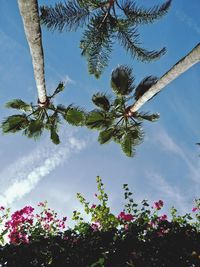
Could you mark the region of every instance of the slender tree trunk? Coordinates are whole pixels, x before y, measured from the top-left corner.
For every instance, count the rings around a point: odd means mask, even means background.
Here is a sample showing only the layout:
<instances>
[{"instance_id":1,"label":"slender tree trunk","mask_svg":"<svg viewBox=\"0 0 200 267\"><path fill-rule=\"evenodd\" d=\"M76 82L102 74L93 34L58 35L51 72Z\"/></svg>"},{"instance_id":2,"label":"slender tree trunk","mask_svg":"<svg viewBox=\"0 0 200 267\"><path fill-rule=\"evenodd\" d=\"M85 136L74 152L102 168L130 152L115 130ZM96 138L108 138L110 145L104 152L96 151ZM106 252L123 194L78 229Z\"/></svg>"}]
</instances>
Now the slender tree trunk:
<instances>
[{"instance_id":1,"label":"slender tree trunk","mask_svg":"<svg viewBox=\"0 0 200 267\"><path fill-rule=\"evenodd\" d=\"M175 79L194 65L199 62L200 62L200 42L192 51L179 61L167 72L161 77L155 85L154 85L142 96L130 107L130 112L135 112L151 98L156 94L159 92L166 86Z\"/></svg>"},{"instance_id":2,"label":"slender tree trunk","mask_svg":"<svg viewBox=\"0 0 200 267\"><path fill-rule=\"evenodd\" d=\"M32 61L35 79L36 84L38 92L38 101L41 106L46 104L48 101L46 91L45 81L44 68L44 57L42 43L42 37L40 25L38 6L37 0L18 0L18 4L19 8L22 18L24 26L24 28L30 51L32 57Z\"/></svg>"}]
</instances>

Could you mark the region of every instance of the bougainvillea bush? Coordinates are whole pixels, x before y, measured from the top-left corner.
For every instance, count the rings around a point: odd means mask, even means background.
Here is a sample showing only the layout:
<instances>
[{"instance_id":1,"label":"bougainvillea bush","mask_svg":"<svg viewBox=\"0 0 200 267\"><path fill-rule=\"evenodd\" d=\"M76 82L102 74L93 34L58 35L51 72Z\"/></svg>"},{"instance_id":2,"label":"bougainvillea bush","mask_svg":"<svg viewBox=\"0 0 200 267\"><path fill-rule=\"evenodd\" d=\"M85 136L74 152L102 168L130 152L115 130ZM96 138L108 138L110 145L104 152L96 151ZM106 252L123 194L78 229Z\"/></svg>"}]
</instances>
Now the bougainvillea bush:
<instances>
[{"instance_id":1,"label":"bougainvillea bush","mask_svg":"<svg viewBox=\"0 0 200 267\"><path fill-rule=\"evenodd\" d=\"M133 199L127 184L124 184L124 195L126 202L124 208L118 215L114 215L111 211L108 205L108 197L104 190L104 186L100 177L97 177L98 193L95 195L97 203L90 203L78 192L77 197L83 205L86 214L90 215L90 221L86 223L79 211L74 211L72 218L75 222L75 226L71 228L67 226L67 217L59 219L56 212L47 207L47 202L39 202L40 212L36 213L33 207L27 206L16 212L10 215L10 210L0 206L0 266L14 267L43 266L49 266L62 267L66 266L75 267L124 267L128 266L137 267L200 267L200 200L196 200L191 212L182 216L178 215L176 209L172 208L169 215L163 214L162 209L164 204L162 200L157 201L151 205L145 200L138 204Z\"/></svg>"}]
</instances>

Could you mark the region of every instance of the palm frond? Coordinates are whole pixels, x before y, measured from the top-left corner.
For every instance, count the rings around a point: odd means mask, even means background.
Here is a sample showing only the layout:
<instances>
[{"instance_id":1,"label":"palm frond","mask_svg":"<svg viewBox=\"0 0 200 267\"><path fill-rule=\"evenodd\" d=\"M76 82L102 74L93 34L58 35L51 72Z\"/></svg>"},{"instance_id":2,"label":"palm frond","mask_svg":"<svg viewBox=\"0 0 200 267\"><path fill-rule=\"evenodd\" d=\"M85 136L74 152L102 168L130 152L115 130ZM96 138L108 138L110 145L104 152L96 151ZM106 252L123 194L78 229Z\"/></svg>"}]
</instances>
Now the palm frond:
<instances>
[{"instance_id":1,"label":"palm frond","mask_svg":"<svg viewBox=\"0 0 200 267\"><path fill-rule=\"evenodd\" d=\"M30 121L27 128L25 129L23 133L29 138L32 138L36 140L41 136L44 128L44 125L42 121L40 120L30 120Z\"/></svg>"},{"instance_id":2,"label":"palm frond","mask_svg":"<svg viewBox=\"0 0 200 267\"><path fill-rule=\"evenodd\" d=\"M8 117L2 122L1 126L3 133L15 133L19 131L20 131L28 126L28 120L25 114L19 115L21 114L16 114L18 115L12 115Z\"/></svg>"},{"instance_id":3,"label":"palm frond","mask_svg":"<svg viewBox=\"0 0 200 267\"><path fill-rule=\"evenodd\" d=\"M112 128L108 128L108 129L101 131L100 131L98 139L99 143L102 144L109 143L107 142L111 141L112 138L115 130Z\"/></svg>"},{"instance_id":4,"label":"palm frond","mask_svg":"<svg viewBox=\"0 0 200 267\"><path fill-rule=\"evenodd\" d=\"M127 95L131 93L134 89L135 88L134 83L133 85L135 79L132 73L132 69L124 65L121 65L112 71L111 78L111 86L115 94L120 95Z\"/></svg>"},{"instance_id":5,"label":"palm frond","mask_svg":"<svg viewBox=\"0 0 200 267\"><path fill-rule=\"evenodd\" d=\"M82 50L82 55L87 57L88 65L88 69L90 74L94 74L97 79L101 74L103 69L107 66L110 55L112 48L112 44L111 37L112 39L112 34L109 29L109 26L106 19L105 21L105 13L100 12L91 19L90 25L89 23L87 30L84 33L80 43L80 47Z\"/></svg>"},{"instance_id":6,"label":"palm frond","mask_svg":"<svg viewBox=\"0 0 200 267\"><path fill-rule=\"evenodd\" d=\"M125 134L121 142L121 146L122 150L126 155L126 156L131 157L133 157L135 153L135 151L132 137L128 134Z\"/></svg>"},{"instance_id":7,"label":"palm frond","mask_svg":"<svg viewBox=\"0 0 200 267\"><path fill-rule=\"evenodd\" d=\"M53 143L57 145L60 144L60 139L58 134L55 128L53 127L51 127L50 130L50 137Z\"/></svg>"},{"instance_id":8,"label":"palm frond","mask_svg":"<svg viewBox=\"0 0 200 267\"><path fill-rule=\"evenodd\" d=\"M109 111L110 107L110 104L109 97L102 93L96 93L98 94L94 94L92 98L93 103L98 107L104 110L105 111Z\"/></svg>"},{"instance_id":9,"label":"palm frond","mask_svg":"<svg viewBox=\"0 0 200 267\"><path fill-rule=\"evenodd\" d=\"M153 114L145 113L139 112L141 113L137 113L137 118L140 119L141 118L143 120L147 120L152 122L157 121L160 117L161 116L157 113Z\"/></svg>"},{"instance_id":10,"label":"palm frond","mask_svg":"<svg viewBox=\"0 0 200 267\"><path fill-rule=\"evenodd\" d=\"M130 22L134 24L134 25L144 23L153 23L154 21L159 19L164 16L168 12L172 1L170 0L167 1L161 5L157 5L148 9L140 8L136 5L135 1L129 0L123 0L121 4L121 8L124 12L125 16L126 15Z\"/></svg>"},{"instance_id":11,"label":"palm frond","mask_svg":"<svg viewBox=\"0 0 200 267\"><path fill-rule=\"evenodd\" d=\"M83 5L83 1L79 1L73 0L75 1L69 1L64 3L60 2L56 4L55 3L55 7L49 6L43 6L40 8L41 14L41 23L47 26L48 29L55 30L63 31L64 30L77 30L78 27L82 27L86 23L89 18L90 11L88 5Z\"/></svg>"},{"instance_id":12,"label":"palm frond","mask_svg":"<svg viewBox=\"0 0 200 267\"><path fill-rule=\"evenodd\" d=\"M107 113L100 110L94 110L88 113L86 120L86 126L91 129L101 129L108 128L113 122L113 118L111 118L109 112L107 115Z\"/></svg>"},{"instance_id":13,"label":"palm frond","mask_svg":"<svg viewBox=\"0 0 200 267\"><path fill-rule=\"evenodd\" d=\"M154 76L149 76L145 78L139 83L140 84L136 87L134 95L135 100L137 100L152 87L158 80L158 78Z\"/></svg>"},{"instance_id":14,"label":"palm frond","mask_svg":"<svg viewBox=\"0 0 200 267\"><path fill-rule=\"evenodd\" d=\"M144 62L147 62L158 59L159 58L166 53L166 49L164 48L159 51L149 51L139 46L138 35L137 31L135 27L130 29L125 29L125 30L121 27L119 27L118 35L117 35L122 45L132 56Z\"/></svg>"},{"instance_id":15,"label":"palm frond","mask_svg":"<svg viewBox=\"0 0 200 267\"><path fill-rule=\"evenodd\" d=\"M25 112L27 111L31 111L32 109L31 105L26 103L20 99L14 99L12 100L8 102L7 102L5 106L8 108L11 108L21 110Z\"/></svg>"},{"instance_id":16,"label":"palm frond","mask_svg":"<svg viewBox=\"0 0 200 267\"><path fill-rule=\"evenodd\" d=\"M65 116L64 115L66 121L71 124L75 126L83 126L85 123L85 112L81 109L78 107L74 107L70 105L69 109L66 111Z\"/></svg>"}]
</instances>

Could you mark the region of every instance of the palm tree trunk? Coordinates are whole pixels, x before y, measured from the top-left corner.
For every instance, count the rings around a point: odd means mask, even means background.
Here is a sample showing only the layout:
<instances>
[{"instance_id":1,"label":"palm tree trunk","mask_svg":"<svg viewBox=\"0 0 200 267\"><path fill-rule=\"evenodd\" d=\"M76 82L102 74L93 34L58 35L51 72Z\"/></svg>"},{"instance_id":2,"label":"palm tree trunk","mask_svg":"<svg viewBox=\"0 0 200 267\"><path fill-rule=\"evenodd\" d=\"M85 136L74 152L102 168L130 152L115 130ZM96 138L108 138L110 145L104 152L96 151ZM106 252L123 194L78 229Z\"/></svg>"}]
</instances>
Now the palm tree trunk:
<instances>
[{"instance_id":1,"label":"palm tree trunk","mask_svg":"<svg viewBox=\"0 0 200 267\"><path fill-rule=\"evenodd\" d=\"M192 51L179 61L167 72L160 78L156 84L155 84L130 107L130 111L134 113L135 112L150 99L156 94L159 92L166 86L175 79L194 65L199 62L200 62L200 42Z\"/></svg>"},{"instance_id":2,"label":"palm tree trunk","mask_svg":"<svg viewBox=\"0 0 200 267\"><path fill-rule=\"evenodd\" d=\"M41 32L40 23L37 0L18 0L18 4L21 16L22 16L23 23L26 36L30 50L31 55L32 57L32 61L35 79L36 84L38 92L38 101L41 106L46 104L48 101L46 91L45 81L44 68L44 57L42 43L42 36Z\"/></svg>"}]
</instances>

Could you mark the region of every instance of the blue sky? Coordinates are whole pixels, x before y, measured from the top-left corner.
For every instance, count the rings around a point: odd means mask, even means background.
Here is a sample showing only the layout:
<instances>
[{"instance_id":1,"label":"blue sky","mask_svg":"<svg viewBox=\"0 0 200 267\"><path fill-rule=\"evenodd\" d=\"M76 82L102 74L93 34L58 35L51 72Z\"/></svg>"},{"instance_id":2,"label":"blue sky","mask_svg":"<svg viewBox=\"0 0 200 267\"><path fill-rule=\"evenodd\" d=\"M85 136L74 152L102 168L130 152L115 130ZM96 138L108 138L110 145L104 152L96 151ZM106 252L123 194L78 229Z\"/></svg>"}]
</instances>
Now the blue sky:
<instances>
[{"instance_id":1,"label":"blue sky","mask_svg":"<svg viewBox=\"0 0 200 267\"><path fill-rule=\"evenodd\" d=\"M173 205L177 206L180 212L190 211L194 198L199 198L200 188L200 167L199 148L194 144L200 140L199 122L200 76L200 65L196 65L172 83L160 94L141 109L145 111L158 112L162 115L157 123L145 123L145 141L137 148L137 152L134 158L125 157L118 146L112 143L101 147L97 141L97 133L86 129L76 129L67 125L61 128L62 145L56 146L51 143L47 135L43 136L40 141L36 142L18 134L14 135L0 135L0 202L8 205L15 209L21 208L25 205L36 205L39 201L47 200L50 206L59 212L70 217L73 210L81 208L76 198L77 191L83 193L91 202L95 201L93 196L96 191L96 176L100 175L110 196L110 203L115 213L119 212L123 202L122 184L127 183L138 201L146 198L151 201L161 199L166 203L166 209ZM98 91L111 93L109 83L111 70L119 64L126 64L133 67L137 82L149 75L160 76L196 45L200 39L200 33L199 0L173 0L171 9L167 16L151 25L140 27L141 39L144 47L151 49L157 49L167 46L167 54L158 61L148 64L138 62L130 57L116 44L109 64L99 81L88 75L85 58L81 57L79 48L80 32L60 34L56 32L52 33L43 28L43 43L45 55L46 82L49 94L55 88L59 81L66 81L67 85L65 91L58 97L57 101L67 105L73 103L91 109L91 95ZM23 28L16 1L1 0L0 15L0 121L12 112L3 107L9 99L20 98L28 102L33 102L37 100L37 96L30 56ZM164 1L149 0L135 1L148 7ZM49 4L48 0L40 0L40 4ZM51 0L52 4L57 1Z\"/></svg>"}]
</instances>

